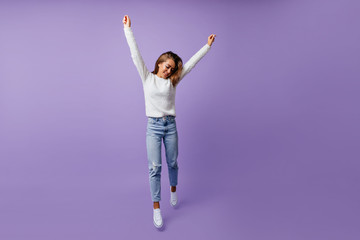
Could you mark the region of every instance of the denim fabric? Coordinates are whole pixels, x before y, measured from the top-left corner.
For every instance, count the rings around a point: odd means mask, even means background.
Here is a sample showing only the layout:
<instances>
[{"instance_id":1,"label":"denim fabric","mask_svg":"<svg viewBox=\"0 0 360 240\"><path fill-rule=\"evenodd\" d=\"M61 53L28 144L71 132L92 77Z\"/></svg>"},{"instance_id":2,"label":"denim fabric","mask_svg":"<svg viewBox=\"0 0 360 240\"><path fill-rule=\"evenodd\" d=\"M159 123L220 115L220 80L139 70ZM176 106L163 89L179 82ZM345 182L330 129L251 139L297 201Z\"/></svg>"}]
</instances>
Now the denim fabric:
<instances>
[{"instance_id":1,"label":"denim fabric","mask_svg":"<svg viewBox=\"0 0 360 240\"><path fill-rule=\"evenodd\" d=\"M161 153L161 146L163 141L165 147L166 159L168 168L169 176L169 181L171 186L176 186L178 178L178 165L177 161L178 153L178 137L175 118L174 116L167 116L158 118L152 117L148 117L146 139L149 173L150 190L153 203L154 202L159 202L161 199L161 168L162 164Z\"/></svg>"}]
</instances>

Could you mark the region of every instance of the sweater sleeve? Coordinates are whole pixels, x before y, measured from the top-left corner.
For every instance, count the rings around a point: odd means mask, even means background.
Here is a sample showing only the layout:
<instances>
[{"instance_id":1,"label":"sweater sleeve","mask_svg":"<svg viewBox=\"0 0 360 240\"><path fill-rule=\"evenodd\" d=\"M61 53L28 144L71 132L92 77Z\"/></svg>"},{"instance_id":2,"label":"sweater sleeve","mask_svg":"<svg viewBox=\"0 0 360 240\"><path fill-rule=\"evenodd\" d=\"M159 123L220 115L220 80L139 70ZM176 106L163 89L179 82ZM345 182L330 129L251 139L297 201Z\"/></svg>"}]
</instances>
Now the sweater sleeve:
<instances>
[{"instance_id":1,"label":"sweater sleeve","mask_svg":"<svg viewBox=\"0 0 360 240\"><path fill-rule=\"evenodd\" d=\"M126 39L130 49L132 59L134 63L143 82L144 82L147 77L149 74L149 72L146 66L138 48L134 35L131 28L129 27L124 27L124 31Z\"/></svg>"},{"instance_id":2,"label":"sweater sleeve","mask_svg":"<svg viewBox=\"0 0 360 240\"><path fill-rule=\"evenodd\" d=\"M205 55L211 48L208 44L205 44L201 49L186 62L183 68L180 78L180 80L192 70L195 66Z\"/></svg>"}]
</instances>

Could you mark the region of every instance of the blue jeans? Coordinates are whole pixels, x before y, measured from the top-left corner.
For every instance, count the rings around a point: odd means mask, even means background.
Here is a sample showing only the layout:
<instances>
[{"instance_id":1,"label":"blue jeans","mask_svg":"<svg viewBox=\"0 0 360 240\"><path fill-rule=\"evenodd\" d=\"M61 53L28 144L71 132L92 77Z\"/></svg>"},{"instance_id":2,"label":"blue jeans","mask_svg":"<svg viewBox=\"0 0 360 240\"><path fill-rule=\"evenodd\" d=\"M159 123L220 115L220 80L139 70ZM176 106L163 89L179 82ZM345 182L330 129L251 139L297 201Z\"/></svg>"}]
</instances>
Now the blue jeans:
<instances>
[{"instance_id":1,"label":"blue jeans","mask_svg":"<svg viewBox=\"0 0 360 240\"><path fill-rule=\"evenodd\" d=\"M178 137L175 118L174 116L166 116L157 118L153 117L148 117L146 140L147 151L149 172L150 190L153 203L154 202L159 202L161 199L161 168L162 164L161 155L161 145L163 140L165 148L166 158L168 168L170 185L175 186L177 185L178 173L178 165L177 161L178 153Z\"/></svg>"}]
</instances>

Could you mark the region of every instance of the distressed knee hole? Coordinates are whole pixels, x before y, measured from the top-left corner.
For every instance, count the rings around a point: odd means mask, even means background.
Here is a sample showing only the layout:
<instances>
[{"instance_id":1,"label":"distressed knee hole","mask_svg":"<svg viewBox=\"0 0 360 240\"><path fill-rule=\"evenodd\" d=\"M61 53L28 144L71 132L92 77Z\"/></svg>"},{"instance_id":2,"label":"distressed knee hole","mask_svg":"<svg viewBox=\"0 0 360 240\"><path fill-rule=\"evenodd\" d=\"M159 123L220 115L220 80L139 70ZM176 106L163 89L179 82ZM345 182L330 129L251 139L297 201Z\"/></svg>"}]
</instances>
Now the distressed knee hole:
<instances>
[{"instance_id":1,"label":"distressed knee hole","mask_svg":"<svg viewBox=\"0 0 360 240\"><path fill-rule=\"evenodd\" d=\"M149 170L151 171L155 171L153 172L159 171L160 168L161 170L161 164L158 164L154 162L151 163L153 164L149 166Z\"/></svg>"},{"instance_id":2,"label":"distressed knee hole","mask_svg":"<svg viewBox=\"0 0 360 240\"><path fill-rule=\"evenodd\" d=\"M152 162L152 166L155 167L161 167L161 164L158 164L154 162Z\"/></svg>"}]
</instances>

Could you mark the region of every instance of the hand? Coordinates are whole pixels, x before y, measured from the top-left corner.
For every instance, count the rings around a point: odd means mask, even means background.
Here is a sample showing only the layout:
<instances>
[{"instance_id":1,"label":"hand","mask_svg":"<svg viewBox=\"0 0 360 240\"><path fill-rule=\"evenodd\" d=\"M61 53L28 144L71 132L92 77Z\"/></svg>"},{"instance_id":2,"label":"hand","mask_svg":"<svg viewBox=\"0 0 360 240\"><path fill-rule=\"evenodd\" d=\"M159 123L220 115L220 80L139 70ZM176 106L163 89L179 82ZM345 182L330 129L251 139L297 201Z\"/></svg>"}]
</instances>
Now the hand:
<instances>
[{"instance_id":1,"label":"hand","mask_svg":"<svg viewBox=\"0 0 360 240\"><path fill-rule=\"evenodd\" d=\"M216 35L215 34L211 34L208 38L208 43L206 43L210 46L211 46L215 39Z\"/></svg>"},{"instance_id":2,"label":"hand","mask_svg":"<svg viewBox=\"0 0 360 240\"><path fill-rule=\"evenodd\" d=\"M125 15L123 19L124 28L125 27L131 27L131 23L130 18L128 15Z\"/></svg>"}]
</instances>

